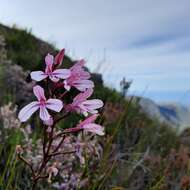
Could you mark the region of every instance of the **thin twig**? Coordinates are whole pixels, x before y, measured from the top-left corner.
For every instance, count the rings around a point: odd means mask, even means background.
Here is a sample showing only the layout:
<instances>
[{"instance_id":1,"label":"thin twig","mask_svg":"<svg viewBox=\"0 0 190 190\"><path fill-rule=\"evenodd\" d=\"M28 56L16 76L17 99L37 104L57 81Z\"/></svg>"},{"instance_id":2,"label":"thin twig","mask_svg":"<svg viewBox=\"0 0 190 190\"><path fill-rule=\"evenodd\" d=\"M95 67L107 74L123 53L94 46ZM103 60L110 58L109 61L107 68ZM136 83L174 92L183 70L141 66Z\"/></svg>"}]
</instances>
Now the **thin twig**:
<instances>
[{"instance_id":1,"label":"thin twig","mask_svg":"<svg viewBox=\"0 0 190 190\"><path fill-rule=\"evenodd\" d=\"M72 128L72 130L67 129L69 130L65 130L61 132L54 137L54 139L63 135L68 134L75 132L77 132L83 129L79 128L75 127L76 128Z\"/></svg>"},{"instance_id":2,"label":"thin twig","mask_svg":"<svg viewBox=\"0 0 190 190\"><path fill-rule=\"evenodd\" d=\"M32 175L35 175L35 173L31 163L28 162L30 161L28 161L23 157L19 154L18 153L18 158L22 161L27 165L29 166L32 172Z\"/></svg>"},{"instance_id":3,"label":"thin twig","mask_svg":"<svg viewBox=\"0 0 190 190\"><path fill-rule=\"evenodd\" d=\"M47 141L46 136L47 138L46 133L46 128L44 126L44 131L43 144L43 155L45 155L46 143L46 139Z\"/></svg>"},{"instance_id":4,"label":"thin twig","mask_svg":"<svg viewBox=\"0 0 190 190\"><path fill-rule=\"evenodd\" d=\"M68 151L62 152L56 152L49 155L50 156L55 156L63 154L71 154L76 152L76 150L72 151Z\"/></svg>"},{"instance_id":5,"label":"thin twig","mask_svg":"<svg viewBox=\"0 0 190 190\"><path fill-rule=\"evenodd\" d=\"M61 99L66 95L68 91L65 91L62 95L61 93L60 99Z\"/></svg>"},{"instance_id":6,"label":"thin twig","mask_svg":"<svg viewBox=\"0 0 190 190\"><path fill-rule=\"evenodd\" d=\"M53 153L58 151L58 150L61 146L65 139L65 137L64 135L62 139L56 148L54 149Z\"/></svg>"},{"instance_id":7,"label":"thin twig","mask_svg":"<svg viewBox=\"0 0 190 190\"><path fill-rule=\"evenodd\" d=\"M37 176L34 178L34 182L36 180L48 178L49 175L45 175L43 176Z\"/></svg>"}]
</instances>

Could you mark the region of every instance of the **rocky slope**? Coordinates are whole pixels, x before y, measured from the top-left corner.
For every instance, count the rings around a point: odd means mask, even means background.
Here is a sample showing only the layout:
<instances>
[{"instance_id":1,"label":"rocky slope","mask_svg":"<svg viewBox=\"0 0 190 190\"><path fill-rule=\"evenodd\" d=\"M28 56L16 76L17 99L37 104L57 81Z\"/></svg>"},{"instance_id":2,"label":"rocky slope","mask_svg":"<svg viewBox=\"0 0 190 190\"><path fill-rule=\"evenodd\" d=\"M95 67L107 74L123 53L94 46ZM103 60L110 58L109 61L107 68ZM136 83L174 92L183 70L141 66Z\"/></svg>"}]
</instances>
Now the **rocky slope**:
<instances>
[{"instance_id":1,"label":"rocky slope","mask_svg":"<svg viewBox=\"0 0 190 190\"><path fill-rule=\"evenodd\" d=\"M171 126L174 127L180 131L190 126L190 111L189 107L187 107L179 103L166 103L158 104L152 100L148 98L140 97L134 97L134 101L136 101L140 106L143 112L147 113L149 117L157 119L162 122L166 123Z\"/></svg>"}]
</instances>

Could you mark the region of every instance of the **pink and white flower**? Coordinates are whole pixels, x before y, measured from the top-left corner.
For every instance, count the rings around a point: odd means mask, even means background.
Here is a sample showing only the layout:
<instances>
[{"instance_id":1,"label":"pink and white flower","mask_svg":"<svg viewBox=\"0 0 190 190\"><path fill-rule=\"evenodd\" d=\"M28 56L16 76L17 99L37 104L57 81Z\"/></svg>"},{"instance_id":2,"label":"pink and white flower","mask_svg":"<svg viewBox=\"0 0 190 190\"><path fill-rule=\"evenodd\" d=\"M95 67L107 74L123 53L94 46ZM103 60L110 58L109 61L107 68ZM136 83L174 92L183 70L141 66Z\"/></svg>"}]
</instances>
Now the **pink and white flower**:
<instances>
[{"instance_id":1,"label":"pink and white flower","mask_svg":"<svg viewBox=\"0 0 190 190\"><path fill-rule=\"evenodd\" d=\"M46 68L45 67L45 72L41 71L34 71L30 74L32 79L36 81L40 81L48 77L54 82L58 82L61 79L65 79L69 77L71 73L69 69L55 69L55 67L61 64L64 54L63 49L62 51L58 53L59 54L54 58L52 55L48 54L47 55L45 58Z\"/></svg>"},{"instance_id":2,"label":"pink and white flower","mask_svg":"<svg viewBox=\"0 0 190 190\"><path fill-rule=\"evenodd\" d=\"M49 118L51 119L46 120L42 123L45 123L43 124L49 127L51 127L52 126L54 122L52 117Z\"/></svg>"},{"instance_id":3,"label":"pink and white flower","mask_svg":"<svg viewBox=\"0 0 190 190\"><path fill-rule=\"evenodd\" d=\"M47 173L49 174L48 178L48 182L51 183L51 180L52 176L56 176L58 174L58 170L56 166L58 164L55 163L47 169Z\"/></svg>"},{"instance_id":4,"label":"pink and white flower","mask_svg":"<svg viewBox=\"0 0 190 190\"><path fill-rule=\"evenodd\" d=\"M53 119L50 115L50 119L43 121L43 124L47 126L46 132L49 133L51 133L52 127L54 123Z\"/></svg>"},{"instance_id":5,"label":"pink and white flower","mask_svg":"<svg viewBox=\"0 0 190 190\"><path fill-rule=\"evenodd\" d=\"M70 68L71 75L65 80L64 81L64 85L65 89L69 91L72 88L70 87L74 87L80 91L85 91L87 89L92 88L94 87L94 83L90 80L87 80L91 77L90 76L89 72L85 71L84 68L85 61L84 60L80 60L74 65Z\"/></svg>"},{"instance_id":6,"label":"pink and white flower","mask_svg":"<svg viewBox=\"0 0 190 190\"><path fill-rule=\"evenodd\" d=\"M87 118L76 126L76 127L63 130L66 132L76 132L80 130L82 130L97 134L98 135L102 136L106 133L104 133L104 128L102 126L95 123L94 123L98 116L98 114L93 114L95 115L92 115Z\"/></svg>"},{"instance_id":7,"label":"pink and white flower","mask_svg":"<svg viewBox=\"0 0 190 190\"><path fill-rule=\"evenodd\" d=\"M67 108L68 111L76 111L77 113L81 113L86 116L89 114L87 113L95 114L99 112L96 110L100 108L103 107L103 103L100 99L96 99L88 100L86 99L88 98L92 95L93 91L93 89L89 89L84 92L78 94L73 100L72 104L68 105Z\"/></svg>"},{"instance_id":8,"label":"pink and white flower","mask_svg":"<svg viewBox=\"0 0 190 190\"><path fill-rule=\"evenodd\" d=\"M63 106L63 104L61 100L57 99L51 99L46 100L46 98L44 94L44 89L38 85L34 87L33 86L33 91L35 96L37 97L38 101L31 102L31 103L27 105L23 108L20 111L18 115L18 119L19 118L21 122L24 122L30 118L33 113L40 109L40 111L39 115L41 120L46 121L50 119L51 119L51 117L47 109L48 109L52 110L56 112L60 112L62 110Z\"/></svg>"},{"instance_id":9,"label":"pink and white flower","mask_svg":"<svg viewBox=\"0 0 190 190\"><path fill-rule=\"evenodd\" d=\"M85 131L91 132L101 136L105 134L104 132L104 128L100 125L94 123L98 116L98 114L95 114L87 118L83 121L80 123L79 123L77 127L80 128L81 128Z\"/></svg>"}]
</instances>

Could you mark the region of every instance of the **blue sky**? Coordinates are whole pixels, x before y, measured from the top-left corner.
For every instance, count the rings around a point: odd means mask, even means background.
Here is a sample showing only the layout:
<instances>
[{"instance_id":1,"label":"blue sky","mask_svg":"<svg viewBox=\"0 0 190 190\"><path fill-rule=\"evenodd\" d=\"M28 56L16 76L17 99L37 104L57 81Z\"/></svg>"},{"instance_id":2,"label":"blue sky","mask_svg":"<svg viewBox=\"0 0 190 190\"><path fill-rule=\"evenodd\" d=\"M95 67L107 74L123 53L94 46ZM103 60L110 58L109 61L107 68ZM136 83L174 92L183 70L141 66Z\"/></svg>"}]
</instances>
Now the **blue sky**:
<instances>
[{"instance_id":1,"label":"blue sky","mask_svg":"<svg viewBox=\"0 0 190 190\"><path fill-rule=\"evenodd\" d=\"M10 25L15 23L19 26L28 28L32 28L34 34L43 39L56 44L60 48L65 47L67 53L75 59L84 58L88 61L87 66L93 71L98 71L103 74L104 79L107 85L119 89L119 83L123 76L134 81L131 89L131 93L150 97L157 101L178 101L190 104L190 21L190 0L95 0L35 0L31 1L21 0L0 0L0 22Z\"/></svg>"}]
</instances>

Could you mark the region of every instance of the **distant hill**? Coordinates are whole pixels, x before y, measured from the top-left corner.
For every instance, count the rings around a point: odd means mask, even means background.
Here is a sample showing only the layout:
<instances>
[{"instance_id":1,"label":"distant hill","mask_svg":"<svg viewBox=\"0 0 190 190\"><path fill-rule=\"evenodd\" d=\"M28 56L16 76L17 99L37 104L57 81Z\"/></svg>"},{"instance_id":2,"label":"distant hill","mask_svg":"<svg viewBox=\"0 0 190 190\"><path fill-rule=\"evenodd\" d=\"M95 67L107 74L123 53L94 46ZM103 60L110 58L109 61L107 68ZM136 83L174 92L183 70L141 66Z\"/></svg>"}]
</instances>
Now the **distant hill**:
<instances>
[{"instance_id":1,"label":"distant hill","mask_svg":"<svg viewBox=\"0 0 190 190\"><path fill-rule=\"evenodd\" d=\"M156 103L152 100L148 98L140 97L134 97L134 101L139 104L143 112L147 113L149 117L157 119L161 122L163 122L181 131L186 128L190 126L190 109L187 107L179 103L166 103L158 104Z\"/></svg>"}]
</instances>

